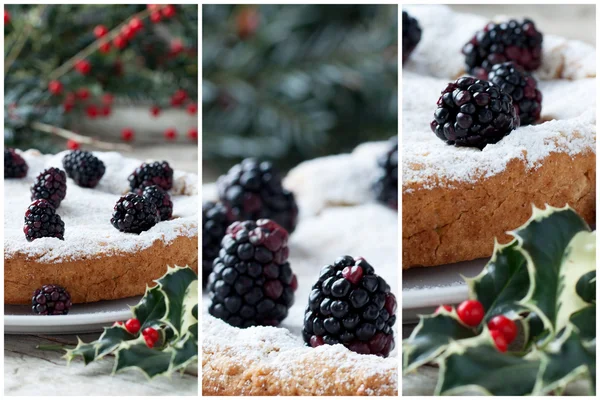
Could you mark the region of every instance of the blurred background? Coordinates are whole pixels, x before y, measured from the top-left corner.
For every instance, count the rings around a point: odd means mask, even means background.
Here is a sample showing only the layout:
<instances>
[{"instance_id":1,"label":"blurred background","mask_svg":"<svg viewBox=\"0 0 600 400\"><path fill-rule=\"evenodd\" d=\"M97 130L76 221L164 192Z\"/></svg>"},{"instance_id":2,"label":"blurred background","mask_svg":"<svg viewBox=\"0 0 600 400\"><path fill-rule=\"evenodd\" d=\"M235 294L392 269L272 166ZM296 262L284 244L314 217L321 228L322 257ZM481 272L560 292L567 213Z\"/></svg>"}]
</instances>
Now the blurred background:
<instances>
[{"instance_id":1,"label":"blurred background","mask_svg":"<svg viewBox=\"0 0 600 400\"><path fill-rule=\"evenodd\" d=\"M138 158L162 158L172 160L175 168L197 171L198 105L198 9L196 5L82 5L64 4L60 5L5 5L4 52L5 79L4 140L5 146L27 149L36 148L46 153L54 153L69 148L83 148L87 150L117 150Z\"/></svg>"},{"instance_id":2,"label":"blurred background","mask_svg":"<svg viewBox=\"0 0 600 400\"><path fill-rule=\"evenodd\" d=\"M359 143L372 140L385 139L397 134L397 53L398 7L393 5L203 5L203 80L202 84L203 130L203 178L205 182L213 181L233 164L248 156L272 160L282 170L286 170L304 160L330 154L349 152Z\"/></svg>"}]
</instances>

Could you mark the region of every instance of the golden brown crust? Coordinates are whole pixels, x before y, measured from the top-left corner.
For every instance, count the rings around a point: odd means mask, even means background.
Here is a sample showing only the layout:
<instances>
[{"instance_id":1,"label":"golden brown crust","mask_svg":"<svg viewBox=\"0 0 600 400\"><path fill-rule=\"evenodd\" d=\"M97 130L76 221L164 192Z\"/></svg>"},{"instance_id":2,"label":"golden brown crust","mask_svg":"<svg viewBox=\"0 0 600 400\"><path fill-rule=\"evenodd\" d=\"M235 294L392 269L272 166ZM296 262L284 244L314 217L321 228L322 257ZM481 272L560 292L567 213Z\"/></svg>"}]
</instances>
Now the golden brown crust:
<instances>
[{"instance_id":1,"label":"golden brown crust","mask_svg":"<svg viewBox=\"0 0 600 400\"><path fill-rule=\"evenodd\" d=\"M167 269L167 265L188 265L198 272L198 236L191 237L181 236L168 244L157 241L150 247L135 253L125 253L118 255L104 256L57 263L41 263L19 254L5 259L4 295L6 304L26 304L30 302L33 291L44 284L57 284L66 288L71 295L73 303L91 302L124 298L144 294L146 285L163 276Z\"/></svg>"},{"instance_id":2,"label":"golden brown crust","mask_svg":"<svg viewBox=\"0 0 600 400\"><path fill-rule=\"evenodd\" d=\"M403 255L402 260L403 269L418 266L433 266L491 256L495 237L503 244L513 239L506 232L516 228L526 222L531 215L532 203L541 209L546 204L557 207L562 207L569 203L589 224L595 220L595 153L591 151L573 156L563 153L553 153L542 161L537 169L528 169L523 160L513 159L503 172L476 183L449 183L425 190L421 184L408 184L403 187L402 206Z\"/></svg>"}]
</instances>

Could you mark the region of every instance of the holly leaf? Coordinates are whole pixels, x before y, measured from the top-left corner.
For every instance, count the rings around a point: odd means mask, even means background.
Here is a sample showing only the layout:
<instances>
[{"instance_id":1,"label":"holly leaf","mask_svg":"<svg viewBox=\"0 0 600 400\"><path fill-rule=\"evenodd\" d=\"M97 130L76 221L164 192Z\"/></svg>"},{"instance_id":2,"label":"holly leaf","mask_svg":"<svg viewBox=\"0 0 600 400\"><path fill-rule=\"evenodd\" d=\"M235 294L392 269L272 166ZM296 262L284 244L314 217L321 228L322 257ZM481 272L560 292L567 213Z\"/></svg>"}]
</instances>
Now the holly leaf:
<instances>
[{"instance_id":1,"label":"holly leaf","mask_svg":"<svg viewBox=\"0 0 600 400\"><path fill-rule=\"evenodd\" d=\"M96 359L99 359L115 350L122 342L134 339L134 336L121 326L115 326L105 329L99 339L91 343L87 344L82 341L78 338L78 345L73 349L67 350L65 357L69 362L77 356L82 356L85 364L88 364Z\"/></svg>"},{"instance_id":2,"label":"holly leaf","mask_svg":"<svg viewBox=\"0 0 600 400\"><path fill-rule=\"evenodd\" d=\"M570 321L577 330L581 338L586 341L595 340L596 336L596 308L595 304L584 308L578 311L571 315Z\"/></svg>"},{"instance_id":3,"label":"holly leaf","mask_svg":"<svg viewBox=\"0 0 600 400\"><path fill-rule=\"evenodd\" d=\"M164 317L161 321L173 329L175 336L180 336L197 320L193 315L194 306L198 304L198 287L197 276L192 269L177 267L169 268L168 273L157 281L161 291L164 295L165 299L166 312Z\"/></svg>"},{"instance_id":4,"label":"holly leaf","mask_svg":"<svg viewBox=\"0 0 600 400\"><path fill-rule=\"evenodd\" d=\"M587 273L581 276L576 285L576 293L584 302L589 303L595 303L596 299L596 270Z\"/></svg>"},{"instance_id":5,"label":"holly leaf","mask_svg":"<svg viewBox=\"0 0 600 400\"><path fill-rule=\"evenodd\" d=\"M451 341L474 337L475 335L474 331L460 323L454 311L450 312L443 310L431 316L421 316L418 326L415 328L410 337L403 342L403 357L404 371L409 372L431 361L443 353Z\"/></svg>"},{"instance_id":6,"label":"holly leaf","mask_svg":"<svg viewBox=\"0 0 600 400\"><path fill-rule=\"evenodd\" d=\"M170 348L165 350L151 349L145 344L142 337L134 342L125 343L120 347L116 353L116 361L113 373L125 370L132 369L141 371L144 375L150 378L161 375L169 375L172 371L171 364L171 360L173 356L173 352Z\"/></svg>"},{"instance_id":7,"label":"holly leaf","mask_svg":"<svg viewBox=\"0 0 600 400\"><path fill-rule=\"evenodd\" d=\"M171 361L171 368L174 370L183 370L192 362L198 359L197 323L196 326L196 336L190 332L183 337L180 341L173 346L173 357Z\"/></svg>"},{"instance_id":8,"label":"holly leaf","mask_svg":"<svg viewBox=\"0 0 600 400\"><path fill-rule=\"evenodd\" d=\"M132 313L140 322L142 326L142 330L150 326L158 324L161 319L165 318L166 310L165 297L159 286L155 286L151 288L147 287L145 294L138 305L132 307Z\"/></svg>"},{"instance_id":9,"label":"holly leaf","mask_svg":"<svg viewBox=\"0 0 600 400\"><path fill-rule=\"evenodd\" d=\"M529 289L530 281L525 258L518 248L518 242L514 240L506 245L500 245L496 241L492 257L480 274L474 278L465 278L470 293L469 298L479 300L486 311L483 321L485 323L495 316L513 312L518 313L526 309L520 303L525 297Z\"/></svg>"}]
</instances>

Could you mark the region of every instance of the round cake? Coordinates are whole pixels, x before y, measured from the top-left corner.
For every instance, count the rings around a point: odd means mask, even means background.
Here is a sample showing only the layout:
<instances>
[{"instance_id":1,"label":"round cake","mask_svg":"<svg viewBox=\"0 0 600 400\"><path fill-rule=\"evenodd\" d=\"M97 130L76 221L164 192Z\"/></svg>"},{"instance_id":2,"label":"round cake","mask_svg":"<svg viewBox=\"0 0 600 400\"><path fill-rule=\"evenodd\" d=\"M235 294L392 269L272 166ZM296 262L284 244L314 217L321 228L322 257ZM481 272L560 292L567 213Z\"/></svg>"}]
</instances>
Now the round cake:
<instances>
[{"instance_id":1,"label":"round cake","mask_svg":"<svg viewBox=\"0 0 600 400\"><path fill-rule=\"evenodd\" d=\"M31 187L36 176L45 169L51 167L63 168L62 161L67 152L46 156L35 150L18 152L27 162L29 169L25 179L4 179L4 298L6 304L28 304L35 289L45 284L54 284L62 286L68 290L74 303L91 302L124 298L143 294L147 285L164 274L168 265L188 265L197 271L198 261L198 175L175 170L173 178L173 188L169 191L173 204L173 217L169 220L161 221L150 229L139 234L120 232L110 222L115 204L123 194L129 191L128 177L143 161L124 157L117 152L93 152L105 164L106 172L95 188L78 187L72 179L68 178L66 196L56 211L65 225L64 240L46 237L27 242L23 229L25 211L31 203Z\"/></svg>"},{"instance_id":2,"label":"round cake","mask_svg":"<svg viewBox=\"0 0 600 400\"><path fill-rule=\"evenodd\" d=\"M294 303L280 327L263 327L235 328L205 312L211 302L206 292L203 296L202 339L202 395L398 395L398 349L393 350L387 358L355 353L340 344L313 347L306 346L302 338L303 319L312 285L317 281L321 268L341 256L364 257L375 269L375 273L386 280L394 294L398 295L398 224L397 211L377 202L372 187L378 175L377 158L386 152L389 144L385 142L374 142L360 145L352 153L319 158L302 163L290 171L284 181L284 186L294 193L300 213L297 227L289 239L289 262L298 282ZM216 200L216 192L213 185L204 185L203 200ZM397 323L394 329L396 343L400 342Z\"/></svg>"},{"instance_id":3,"label":"round cake","mask_svg":"<svg viewBox=\"0 0 600 400\"><path fill-rule=\"evenodd\" d=\"M439 139L430 129L437 101L446 84L465 74L465 57L461 52L461 47L490 21L479 16L456 13L444 6L406 6L409 14L418 20L422 30L422 39L403 67L402 138L402 268L439 265L491 256L495 237L503 244L510 239L505 232L520 226L531 216L532 204L542 208L546 204L558 207L568 204L590 223L595 220L595 162L596 132L595 49L587 44L550 35L544 35L541 67L533 72L543 97L540 121L536 124L517 128L497 143L488 145L483 149L451 146ZM505 21L509 18L497 17L494 22Z\"/></svg>"}]
</instances>

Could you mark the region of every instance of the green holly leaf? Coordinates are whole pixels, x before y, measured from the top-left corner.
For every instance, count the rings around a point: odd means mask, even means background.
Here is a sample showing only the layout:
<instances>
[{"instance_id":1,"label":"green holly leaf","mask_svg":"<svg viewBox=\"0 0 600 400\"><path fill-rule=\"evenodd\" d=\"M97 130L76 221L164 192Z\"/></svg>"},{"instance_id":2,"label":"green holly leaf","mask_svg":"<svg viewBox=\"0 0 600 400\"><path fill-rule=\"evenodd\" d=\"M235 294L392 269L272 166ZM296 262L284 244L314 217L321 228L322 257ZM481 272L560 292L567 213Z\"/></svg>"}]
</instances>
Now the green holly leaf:
<instances>
[{"instance_id":1,"label":"green holly leaf","mask_svg":"<svg viewBox=\"0 0 600 400\"><path fill-rule=\"evenodd\" d=\"M179 370L183 371L190 363L198 359L198 351L197 328L197 323L196 325L196 334L195 336L190 332L183 337L180 341L173 346L173 357L171 361L171 368L174 370Z\"/></svg>"},{"instance_id":2,"label":"green holly leaf","mask_svg":"<svg viewBox=\"0 0 600 400\"><path fill-rule=\"evenodd\" d=\"M454 311L450 312L444 310L431 316L421 316L419 324L412 333L410 337L403 342L403 363L405 372L409 372L431 361L442 354L453 340L457 340L471 338L475 335L474 331L460 323Z\"/></svg>"},{"instance_id":3,"label":"green holly leaf","mask_svg":"<svg viewBox=\"0 0 600 400\"><path fill-rule=\"evenodd\" d=\"M580 277L576 285L576 293L584 302L589 303L595 303L596 299L596 270L587 273Z\"/></svg>"},{"instance_id":4,"label":"green holly leaf","mask_svg":"<svg viewBox=\"0 0 600 400\"><path fill-rule=\"evenodd\" d=\"M166 312L164 317L161 321L172 328L176 336L180 336L197 320L193 315L194 306L198 305L198 287L197 276L191 269L187 268L176 267L174 268L169 268L169 272L157 281L161 291L164 295L165 299Z\"/></svg>"},{"instance_id":5,"label":"green holly leaf","mask_svg":"<svg viewBox=\"0 0 600 400\"><path fill-rule=\"evenodd\" d=\"M145 294L138 305L132 307L132 315L140 321L142 330L148 327L159 324L160 320L166 317L166 307L164 294L159 286L155 286L151 288L147 287Z\"/></svg>"},{"instance_id":6,"label":"green holly leaf","mask_svg":"<svg viewBox=\"0 0 600 400\"><path fill-rule=\"evenodd\" d=\"M83 342L78 338L78 344L76 348L67 351L65 357L69 362L77 356L82 356L86 365L96 359L99 359L117 349L119 345L125 341L131 340L136 338L121 326L115 326L105 329L99 339L91 343L87 344Z\"/></svg>"},{"instance_id":7,"label":"green holly leaf","mask_svg":"<svg viewBox=\"0 0 600 400\"><path fill-rule=\"evenodd\" d=\"M161 375L168 375L172 372L171 365L171 361L173 354L172 349L161 350L149 348L145 343L143 337L133 342L125 343L120 347L116 353L116 361L113 373L125 370L132 369L141 371L144 375L150 378Z\"/></svg>"},{"instance_id":8,"label":"green holly leaf","mask_svg":"<svg viewBox=\"0 0 600 400\"><path fill-rule=\"evenodd\" d=\"M519 303L526 297L530 284L525 256L518 250L518 241L514 240L506 245L499 245L496 241L494 252L491 259L480 274L474 278L465 278L469 288L469 298L479 300L486 311L483 321L485 323L495 316L511 313L520 313L526 308Z\"/></svg>"},{"instance_id":9,"label":"green holly leaf","mask_svg":"<svg viewBox=\"0 0 600 400\"><path fill-rule=\"evenodd\" d=\"M596 308L595 304L586 307L572 314L570 318L570 321L577 330L581 338L586 341L595 340L596 336Z\"/></svg>"}]
</instances>

